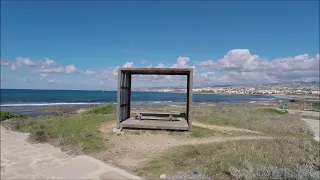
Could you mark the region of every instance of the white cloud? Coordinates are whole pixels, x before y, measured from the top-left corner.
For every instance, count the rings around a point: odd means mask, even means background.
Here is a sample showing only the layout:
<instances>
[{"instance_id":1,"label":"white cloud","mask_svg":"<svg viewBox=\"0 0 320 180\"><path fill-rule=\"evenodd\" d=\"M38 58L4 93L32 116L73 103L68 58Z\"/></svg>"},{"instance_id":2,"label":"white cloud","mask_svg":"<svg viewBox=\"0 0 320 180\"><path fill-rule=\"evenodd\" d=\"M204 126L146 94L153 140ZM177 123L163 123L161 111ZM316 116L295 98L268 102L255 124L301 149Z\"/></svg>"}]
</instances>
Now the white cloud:
<instances>
[{"instance_id":1,"label":"white cloud","mask_svg":"<svg viewBox=\"0 0 320 180\"><path fill-rule=\"evenodd\" d=\"M52 67L40 66L39 69L40 72L53 73L51 72L60 73L64 72L64 68L62 67Z\"/></svg>"},{"instance_id":2,"label":"white cloud","mask_svg":"<svg viewBox=\"0 0 320 180\"><path fill-rule=\"evenodd\" d=\"M77 70L75 65L73 64L71 65L69 65L65 67L65 73L69 73L67 74L71 73L75 73Z\"/></svg>"},{"instance_id":3,"label":"white cloud","mask_svg":"<svg viewBox=\"0 0 320 180\"><path fill-rule=\"evenodd\" d=\"M75 64L68 65L65 67L59 64L55 61L49 58L45 58L44 61L34 61L29 58L19 57L16 58L16 62L15 64L11 64L10 68L11 70L15 70L23 65L35 68L35 70L39 72L52 73L65 73L70 74L68 73L73 73L77 72L77 70ZM89 73L93 73L93 71L89 71L91 72L86 72Z\"/></svg>"},{"instance_id":4,"label":"white cloud","mask_svg":"<svg viewBox=\"0 0 320 180\"><path fill-rule=\"evenodd\" d=\"M82 74L89 75L95 75L96 73L96 71L91 70L88 70Z\"/></svg>"},{"instance_id":5,"label":"white cloud","mask_svg":"<svg viewBox=\"0 0 320 180\"><path fill-rule=\"evenodd\" d=\"M102 73L97 76L98 78L109 79L115 79L118 74L118 70L120 67L121 66L115 66L117 67L113 68L110 67ZM126 62L122 67L128 67L126 68L133 67L134 67L134 62L132 61L128 62Z\"/></svg>"},{"instance_id":6,"label":"white cloud","mask_svg":"<svg viewBox=\"0 0 320 180\"><path fill-rule=\"evenodd\" d=\"M312 77L316 77L316 79L319 79L319 54L316 55L315 58L308 56L310 55L305 54L292 57L283 58L279 58L269 61L260 57L256 55L252 55L247 49L235 49L228 52L223 58L216 61L210 60L199 62L195 62L195 65L202 68L203 71L209 70L210 71L214 70L222 73L228 73L225 75L230 78L232 82L236 83L240 83L262 82L262 83L269 82L285 81L294 79L298 79L302 77L312 79ZM202 77L207 78L208 76L206 72L202 72Z\"/></svg>"},{"instance_id":7,"label":"white cloud","mask_svg":"<svg viewBox=\"0 0 320 180\"><path fill-rule=\"evenodd\" d=\"M195 63L196 66L207 67L212 67L216 64L211 60L206 60L208 61L196 62Z\"/></svg>"},{"instance_id":8,"label":"white cloud","mask_svg":"<svg viewBox=\"0 0 320 180\"><path fill-rule=\"evenodd\" d=\"M155 67L158 68L165 68L165 65L161 63L160 63Z\"/></svg>"},{"instance_id":9,"label":"white cloud","mask_svg":"<svg viewBox=\"0 0 320 180\"><path fill-rule=\"evenodd\" d=\"M299 55L294 57L280 58L272 60L269 64L269 69L273 70L284 71L293 71L306 70L319 69L319 59L314 59L306 54L302 54L304 55Z\"/></svg>"},{"instance_id":10,"label":"white cloud","mask_svg":"<svg viewBox=\"0 0 320 180\"><path fill-rule=\"evenodd\" d=\"M215 75L215 72L204 72L206 73L202 73L199 75L205 78L208 78L210 76Z\"/></svg>"},{"instance_id":11,"label":"white cloud","mask_svg":"<svg viewBox=\"0 0 320 180\"><path fill-rule=\"evenodd\" d=\"M177 64L172 65L171 67L176 68L184 68L189 67L187 64L188 61L190 61L190 58L189 57L185 57L179 56L177 60Z\"/></svg>"},{"instance_id":12,"label":"white cloud","mask_svg":"<svg viewBox=\"0 0 320 180\"><path fill-rule=\"evenodd\" d=\"M17 69L17 65L16 67L15 63L13 63L10 65L10 69L13 71Z\"/></svg>"},{"instance_id":13,"label":"white cloud","mask_svg":"<svg viewBox=\"0 0 320 180\"><path fill-rule=\"evenodd\" d=\"M0 60L0 66L9 66L9 62L8 62L4 60Z\"/></svg>"},{"instance_id":14,"label":"white cloud","mask_svg":"<svg viewBox=\"0 0 320 180\"><path fill-rule=\"evenodd\" d=\"M219 71L239 71L243 72L262 71L268 71L275 70L282 71L305 70L315 69L319 69L319 58L314 59L306 54L300 55L294 57L280 58L269 61L263 59L256 55L251 54L248 49L235 49L230 51L221 59L216 62L210 60L199 62L195 62L195 65L198 66Z\"/></svg>"},{"instance_id":15,"label":"white cloud","mask_svg":"<svg viewBox=\"0 0 320 180\"><path fill-rule=\"evenodd\" d=\"M117 76L118 75L118 71L119 67L118 65L114 70L113 68L112 75Z\"/></svg>"},{"instance_id":16,"label":"white cloud","mask_svg":"<svg viewBox=\"0 0 320 180\"><path fill-rule=\"evenodd\" d=\"M127 62L122 66L127 68L134 67L134 65L133 61L129 61L131 62Z\"/></svg>"},{"instance_id":17,"label":"white cloud","mask_svg":"<svg viewBox=\"0 0 320 180\"><path fill-rule=\"evenodd\" d=\"M16 61L18 64L19 65L24 64L22 65L31 66L36 66L37 64L30 59L28 58L20 57L18 57L17 56Z\"/></svg>"},{"instance_id":18,"label":"white cloud","mask_svg":"<svg viewBox=\"0 0 320 180\"><path fill-rule=\"evenodd\" d=\"M200 62L195 62L195 65L201 67L208 68L220 71L247 71L258 70L256 69L262 70L266 68L268 64L269 63L265 60L256 55L251 55L251 54L248 49L235 49L230 51L224 56L224 57L216 62L214 62L211 60L204 61Z\"/></svg>"},{"instance_id":19,"label":"white cloud","mask_svg":"<svg viewBox=\"0 0 320 180\"><path fill-rule=\"evenodd\" d=\"M45 64L48 65L56 65L56 62L53 60L49 58L45 58Z\"/></svg>"}]
</instances>

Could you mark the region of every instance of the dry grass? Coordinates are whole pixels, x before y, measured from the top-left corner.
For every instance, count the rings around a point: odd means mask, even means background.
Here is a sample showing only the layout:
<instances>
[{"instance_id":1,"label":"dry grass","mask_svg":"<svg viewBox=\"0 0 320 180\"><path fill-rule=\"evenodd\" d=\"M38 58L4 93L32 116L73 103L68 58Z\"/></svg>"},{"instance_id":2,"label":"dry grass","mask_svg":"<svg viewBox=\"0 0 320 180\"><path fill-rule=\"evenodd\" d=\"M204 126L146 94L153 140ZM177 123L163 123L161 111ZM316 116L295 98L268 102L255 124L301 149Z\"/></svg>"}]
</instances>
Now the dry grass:
<instances>
[{"instance_id":1,"label":"dry grass","mask_svg":"<svg viewBox=\"0 0 320 180\"><path fill-rule=\"evenodd\" d=\"M303 115L300 117L308 119L320 120L320 116L316 117L317 116L314 116Z\"/></svg>"},{"instance_id":2,"label":"dry grass","mask_svg":"<svg viewBox=\"0 0 320 180\"><path fill-rule=\"evenodd\" d=\"M277 110L270 109L263 106L247 104L242 104L238 105L236 104L230 105L218 104L213 107L197 106L193 109L193 119L202 123L211 125L234 126L232 127L242 128L265 133L270 135L293 136L301 136L308 137L313 135L313 133L306 123L300 120L298 116L291 115L285 112L281 112Z\"/></svg>"},{"instance_id":3,"label":"dry grass","mask_svg":"<svg viewBox=\"0 0 320 180\"><path fill-rule=\"evenodd\" d=\"M115 120L115 114L95 114L90 113L90 114L83 113L81 114L66 114L54 116L41 116L36 118L32 118L16 119L8 120L4 125L10 129L30 133L29 139L33 141L40 142L48 142L54 145L59 146L64 150L71 150L75 154L80 154L84 153L89 154L98 152L104 149L106 149L104 141L106 141L100 135L99 129L101 124Z\"/></svg>"},{"instance_id":4,"label":"dry grass","mask_svg":"<svg viewBox=\"0 0 320 180\"><path fill-rule=\"evenodd\" d=\"M306 175L303 177L313 176L317 173L320 173L319 154L319 144L310 139L288 138L290 139L261 140L226 142L212 144L192 146L184 146L173 149L159 157L155 158L147 165L136 170L137 174L148 179L155 179L161 174L166 174L173 177L178 172L183 172L187 174L192 174L193 171L197 170L199 174L208 177L213 177L216 179L252 179L249 177L258 177L262 169L275 168L277 172L286 169L294 172L295 168L302 169L308 166L309 169L305 171ZM248 165L257 169L255 169L247 173L245 172ZM292 174L297 177L291 179L298 179L298 174Z\"/></svg>"},{"instance_id":5,"label":"dry grass","mask_svg":"<svg viewBox=\"0 0 320 180\"><path fill-rule=\"evenodd\" d=\"M67 150L72 150L77 153L85 153L90 154L102 160L136 172L140 175L147 178L158 178L161 173L169 175L169 179L211 177L218 179L259 179L263 175L275 177L289 176L293 179L306 178L312 179L320 171L319 160L319 144L311 139L313 133L307 125L296 116L260 105L245 104L237 105L211 104L213 105L196 105L193 109L193 121L215 126L214 129L194 126L190 132L139 130L125 130L125 135L117 135L112 132L115 121L115 114L108 110L106 114L96 114L95 109L93 114L83 113L78 114L72 110L72 114L67 112L57 116L46 116L35 118L8 120L7 124L13 129L31 133L31 139L41 142L48 142L62 147ZM159 111L176 111L185 112L185 107L159 106L151 107L135 107L134 110ZM248 140L255 138L261 138L261 134L244 131L237 131L233 128L247 129L259 132L268 137L263 140ZM196 170L200 172L199 176L192 173ZM226 131L226 126L233 127ZM280 139L267 139L271 137Z\"/></svg>"}]
</instances>

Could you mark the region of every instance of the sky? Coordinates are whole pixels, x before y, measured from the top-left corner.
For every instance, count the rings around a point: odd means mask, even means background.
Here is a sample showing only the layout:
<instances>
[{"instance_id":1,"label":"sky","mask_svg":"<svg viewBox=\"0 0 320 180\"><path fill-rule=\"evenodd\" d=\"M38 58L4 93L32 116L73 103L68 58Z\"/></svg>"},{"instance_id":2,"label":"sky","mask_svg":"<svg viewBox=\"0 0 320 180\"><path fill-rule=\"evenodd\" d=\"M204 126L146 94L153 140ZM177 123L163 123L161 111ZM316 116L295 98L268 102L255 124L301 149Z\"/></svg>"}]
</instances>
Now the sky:
<instances>
[{"instance_id":1,"label":"sky","mask_svg":"<svg viewBox=\"0 0 320 180\"><path fill-rule=\"evenodd\" d=\"M208 86L228 84L247 84L300 81L319 81L319 1L180 1L172 2L168 1L140 2L120 1L116 2L108 1L31 1L27 2L19 1L1 1L1 88L38 89L57 89L114 90L117 86L117 68L122 67L170 67L183 68L188 67L194 69L194 86ZM186 78L163 76L136 76L133 80L135 88L161 86L183 86Z\"/></svg>"}]
</instances>

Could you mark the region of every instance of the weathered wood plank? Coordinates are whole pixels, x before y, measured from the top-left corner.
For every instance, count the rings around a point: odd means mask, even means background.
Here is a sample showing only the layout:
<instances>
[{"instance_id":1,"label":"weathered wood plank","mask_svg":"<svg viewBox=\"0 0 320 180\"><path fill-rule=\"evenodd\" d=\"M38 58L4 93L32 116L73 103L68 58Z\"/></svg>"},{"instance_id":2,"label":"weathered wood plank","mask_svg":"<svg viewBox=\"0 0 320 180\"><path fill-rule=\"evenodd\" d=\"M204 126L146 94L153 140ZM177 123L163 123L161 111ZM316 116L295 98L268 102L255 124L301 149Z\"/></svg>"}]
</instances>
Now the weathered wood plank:
<instances>
[{"instance_id":1,"label":"weathered wood plank","mask_svg":"<svg viewBox=\"0 0 320 180\"><path fill-rule=\"evenodd\" d=\"M178 130L188 130L188 125L187 121L184 120L180 121L159 120L144 120L142 121L131 118L127 119L120 123L120 127L123 128L135 128L154 129L159 129Z\"/></svg>"},{"instance_id":2,"label":"weathered wood plank","mask_svg":"<svg viewBox=\"0 0 320 180\"><path fill-rule=\"evenodd\" d=\"M151 74L174 75L188 75L192 68L119 68L121 71L132 74Z\"/></svg>"},{"instance_id":3,"label":"weathered wood plank","mask_svg":"<svg viewBox=\"0 0 320 180\"><path fill-rule=\"evenodd\" d=\"M174 117L185 117L186 115L186 113L182 113L172 112L173 113L167 112L136 112L137 115L140 114L143 116L150 116L165 117L169 117L171 115Z\"/></svg>"}]
</instances>

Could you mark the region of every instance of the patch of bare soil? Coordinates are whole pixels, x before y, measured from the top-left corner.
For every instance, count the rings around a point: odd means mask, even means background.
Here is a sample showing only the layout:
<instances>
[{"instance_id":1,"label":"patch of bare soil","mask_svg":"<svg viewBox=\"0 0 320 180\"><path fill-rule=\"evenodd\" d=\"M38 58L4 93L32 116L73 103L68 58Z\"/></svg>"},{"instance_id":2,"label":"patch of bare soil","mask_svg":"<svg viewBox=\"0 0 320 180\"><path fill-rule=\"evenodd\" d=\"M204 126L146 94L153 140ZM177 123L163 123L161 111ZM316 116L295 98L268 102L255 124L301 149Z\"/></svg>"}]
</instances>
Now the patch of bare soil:
<instances>
[{"instance_id":1,"label":"patch of bare soil","mask_svg":"<svg viewBox=\"0 0 320 180\"><path fill-rule=\"evenodd\" d=\"M220 142L227 141L248 140L255 139L270 139L273 137L259 136L248 136L226 137L217 137L195 138L191 138L184 135L170 135L170 133L166 131L157 131L145 130L141 131L135 130L123 130L125 133L122 135L117 135L112 133L112 129L116 127L114 123L109 123L103 125L100 130L107 142L106 144L107 150L95 155L97 158L109 163L122 167L126 169L133 170L138 167L164 152L172 148L182 145L190 145L210 143ZM235 128L226 129L222 129L230 131L235 130ZM213 128L213 126L200 126L207 128ZM244 131L244 129L240 129Z\"/></svg>"},{"instance_id":2,"label":"patch of bare soil","mask_svg":"<svg viewBox=\"0 0 320 180\"><path fill-rule=\"evenodd\" d=\"M81 108L77 110L76 113L80 114L81 113L85 112L90 108Z\"/></svg>"},{"instance_id":3,"label":"patch of bare soil","mask_svg":"<svg viewBox=\"0 0 320 180\"><path fill-rule=\"evenodd\" d=\"M101 131L104 137L108 139L106 146L107 146L107 150L98 154L97 157L102 160L128 169L132 169L137 166L160 153L165 151L174 146L178 145L179 141L182 137L169 135L168 133L161 133L153 134L149 131L145 131L145 133L141 134L134 134L129 131L137 131L135 130L122 130L126 133L122 135L116 135L112 133L112 129L115 128L115 124L106 124L101 127Z\"/></svg>"}]
</instances>

